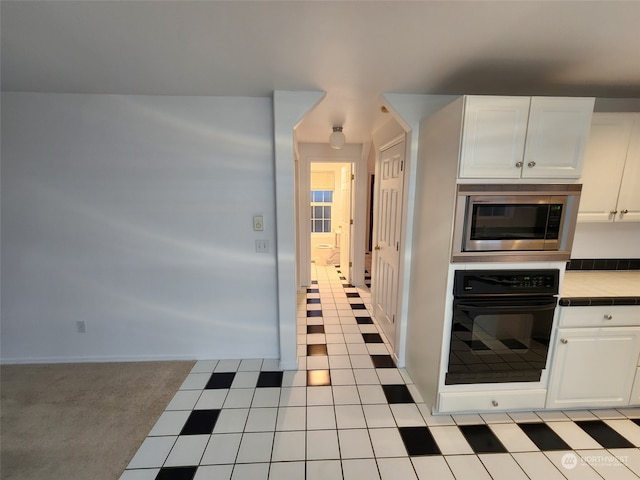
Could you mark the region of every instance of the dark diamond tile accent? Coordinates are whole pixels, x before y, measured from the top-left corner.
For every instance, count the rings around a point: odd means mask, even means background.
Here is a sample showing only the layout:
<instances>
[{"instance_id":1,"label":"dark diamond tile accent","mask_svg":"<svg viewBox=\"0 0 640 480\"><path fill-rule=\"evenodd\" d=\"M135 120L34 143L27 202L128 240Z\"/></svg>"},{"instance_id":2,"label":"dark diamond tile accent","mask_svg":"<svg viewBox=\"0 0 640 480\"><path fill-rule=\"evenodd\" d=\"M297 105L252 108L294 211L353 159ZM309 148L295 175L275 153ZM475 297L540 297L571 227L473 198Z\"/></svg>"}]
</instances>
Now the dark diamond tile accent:
<instances>
[{"instance_id":1,"label":"dark diamond tile accent","mask_svg":"<svg viewBox=\"0 0 640 480\"><path fill-rule=\"evenodd\" d=\"M346 280L346 277L342 276L340 276L339 279L342 280Z\"/></svg>"},{"instance_id":2,"label":"dark diamond tile accent","mask_svg":"<svg viewBox=\"0 0 640 480\"><path fill-rule=\"evenodd\" d=\"M396 367L395 363L390 355L370 355L375 368L394 368Z\"/></svg>"},{"instance_id":3,"label":"dark diamond tile accent","mask_svg":"<svg viewBox=\"0 0 640 480\"><path fill-rule=\"evenodd\" d=\"M356 319L357 324L361 324L359 325L366 324L373 324L371 317L355 317Z\"/></svg>"},{"instance_id":4,"label":"dark diamond tile accent","mask_svg":"<svg viewBox=\"0 0 640 480\"><path fill-rule=\"evenodd\" d=\"M556 450L571 450L571 447L564 442L546 423L520 423L519 426L538 448L543 451Z\"/></svg>"},{"instance_id":5,"label":"dark diamond tile accent","mask_svg":"<svg viewBox=\"0 0 640 480\"><path fill-rule=\"evenodd\" d=\"M384 343L382 338L379 334L375 333L363 333L362 336L364 340L365 343Z\"/></svg>"},{"instance_id":6,"label":"dark diamond tile accent","mask_svg":"<svg viewBox=\"0 0 640 480\"><path fill-rule=\"evenodd\" d=\"M307 293L319 293L319 289L317 288L307 288Z\"/></svg>"},{"instance_id":7,"label":"dark diamond tile accent","mask_svg":"<svg viewBox=\"0 0 640 480\"><path fill-rule=\"evenodd\" d=\"M323 325L308 325L307 328L307 334L324 334L325 330Z\"/></svg>"},{"instance_id":8,"label":"dark diamond tile accent","mask_svg":"<svg viewBox=\"0 0 640 480\"><path fill-rule=\"evenodd\" d=\"M321 317L322 315L322 310L308 310L307 313L307 317Z\"/></svg>"},{"instance_id":9,"label":"dark diamond tile accent","mask_svg":"<svg viewBox=\"0 0 640 480\"><path fill-rule=\"evenodd\" d=\"M283 378L283 372L279 371L262 371L259 375L257 384L257 388L276 387L281 387Z\"/></svg>"},{"instance_id":10,"label":"dark diamond tile accent","mask_svg":"<svg viewBox=\"0 0 640 480\"><path fill-rule=\"evenodd\" d=\"M321 302L321 300L320 299L310 298L308 299L307 300L307 304L320 304Z\"/></svg>"},{"instance_id":11,"label":"dark diamond tile accent","mask_svg":"<svg viewBox=\"0 0 640 480\"><path fill-rule=\"evenodd\" d=\"M351 304L351 308L354 310L365 310L366 308L367 307L363 304L359 304L357 303L355 304Z\"/></svg>"},{"instance_id":12,"label":"dark diamond tile accent","mask_svg":"<svg viewBox=\"0 0 640 480\"><path fill-rule=\"evenodd\" d=\"M630 420L636 424L636 425L640 426L640 418L635 418Z\"/></svg>"},{"instance_id":13,"label":"dark diamond tile accent","mask_svg":"<svg viewBox=\"0 0 640 480\"><path fill-rule=\"evenodd\" d=\"M427 427L418 426L414 427L399 427L399 431L404 444L407 451L410 456L440 455L441 453L432 435Z\"/></svg>"},{"instance_id":14,"label":"dark diamond tile accent","mask_svg":"<svg viewBox=\"0 0 640 480\"><path fill-rule=\"evenodd\" d=\"M351 292L347 292L346 295L347 298L360 298L360 295L357 293Z\"/></svg>"},{"instance_id":15,"label":"dark diamond tile accent","mask_svg":"<svg viewBox=\"0 0 640 480\"><path fill-rule=\"evenodd\" d=\"M486 424L480 424L478 425L461 425L459 427L467 441L471 446L475 453L506 453L507 451L502 444L491 430Z\"/></svg>"},{"instance_id":16,"label":"dark diamond tile accent","mask_svg":"<svg viewBox=\"0 0 640 480\"><path fill-rule=\"evenodd\" d=\"M401 384L399 385L381 385L382 388L387 399L388 403L392 404L399 403L415 403L406 385Z\"/></svg>"},{"instance_id":17,"label":"dark diamond tile accent","mask_svg":"<svg viewBox=\"0 0 640 480\"><path fill-rule=\"evenodd\" d=\"M586 421L575 421L576 424L596 441L606 449L617 448L635 448L635 446L607 424L600 420L590 420Z\"/></svg>"},{"instance_id":18,"label":"dark diamond tile accent","mask_svg":"<svg viewBox=\"0 0 640 480\"><path fill-rule=\"evenodd\" d=\"M308 370L307 373L307 386L330 386L331 382L330 371L328 370Z\"/></svg>"},{"instance_id":19,"label":"dark diamond tile accent","mask_svg":"<svg viewBox=\"0 0 640 480\"><path fill-rule=\"evenodd\" d=\"M235 376L235 372L226 372L222 373L213 373L205 387L205 389L221 389L230 388Z\"/></svg>"},{"instance_id":20,"label":"dark diamond tile accent","mask_svg":"<svg viewBox=\"0 0 640 480\"><path fill-rule=\"evenodd\" d=\"M318 281L316 280L312 280L311 283L313 285L318 285Z\"/></svg>"},{"instance_id":21,"label":"dark diamond tile accent","mask_svg":"<svg viewBox=\"0 0 640 480\"><path fill-rule=\"evenodd\" d=\"M180 435L197 435L204 434L208 435L211 434L215 425L220 412L220 410L193 410L187 420L181 431Z\"/></svg>"},{"instance_id":22,"label":"dark diamond tile accent","mask_svg":"<svg viewBox=\"0 0 640 480\"><path fill-rule=\"evenodd\" d=\"M349 283L346 283L342 285L344 289L345 288L356 288L355 286ZM346 278L342 278L340 279L344 279Z\"/></svg>"},{"instance_id":23,"label":"dark diamond tile accent","mask_svg":"<svg viewBox=\"0 0 640 480\"><path fill-rule=\"evenodd\" d=\"M161 468L159 472L155 478L155 480L192 480L194 477L198 467L194 466L187 467L167 467Z\"/></svg>"},{"instance_id":24,"label":"dark diamond tile accent","mask_svg":"<svg viewBox=\"0 0 640 480\"><path fill-rule=\"evenodd\" d=\"M307 356L318 356L322 355L324 356L328 355L327 345L325 344L310 344L312 345L307 345Z\"/></svg>"}]
</instances>

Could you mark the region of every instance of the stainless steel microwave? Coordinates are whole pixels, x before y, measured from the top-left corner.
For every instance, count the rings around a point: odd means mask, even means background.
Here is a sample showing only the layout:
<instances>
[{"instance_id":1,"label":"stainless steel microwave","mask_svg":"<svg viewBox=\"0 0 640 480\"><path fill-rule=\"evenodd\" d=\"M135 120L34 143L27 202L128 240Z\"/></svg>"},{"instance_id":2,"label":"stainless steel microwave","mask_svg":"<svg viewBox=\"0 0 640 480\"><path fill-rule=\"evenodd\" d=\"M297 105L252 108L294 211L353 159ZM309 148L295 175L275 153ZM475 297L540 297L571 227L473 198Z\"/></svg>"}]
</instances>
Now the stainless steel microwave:
<instances>
[{"instance_id":1,"label":"stainless steel microwave","mask_svg":"<svg viewBox=\"0 0 640 480\"><path fill-rule=\"evenodd\" d=\"M504 184L488 185L462 184L457 186L457 200L453 238L452 261L565 261L570 259L582 185L578 184Z\"/></svg>"}]
</instances>

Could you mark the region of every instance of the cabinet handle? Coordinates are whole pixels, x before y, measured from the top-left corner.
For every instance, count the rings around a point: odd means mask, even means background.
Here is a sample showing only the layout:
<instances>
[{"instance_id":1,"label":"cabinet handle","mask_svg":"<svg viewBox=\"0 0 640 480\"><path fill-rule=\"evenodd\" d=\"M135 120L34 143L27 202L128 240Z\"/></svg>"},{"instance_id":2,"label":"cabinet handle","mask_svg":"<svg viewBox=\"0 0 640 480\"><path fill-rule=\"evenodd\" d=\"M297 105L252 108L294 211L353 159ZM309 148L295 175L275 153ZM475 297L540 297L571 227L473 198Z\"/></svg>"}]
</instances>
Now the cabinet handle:
<instances>
[{"instance_id":1,"label":"cabinet handle","mask_svg":"<svg viewBox=\"0 0 640 480\"><path fill-rule=\"evenodd\" d=\"M628 209L625 209L620 212L622 214L626 214L628 213Z\"/></svg>"},{"instance_id":2,"label":"cabinet handle","mask_svg":"<svg viewBox=\"0 0 640 480\"><path fill-rule=\"evenodd\" d=\"M613 318L611 314L605 314L604 317L605 320L611 320Z\"/></svg>"},{"instance_id":3,"label":"cabinet handle","mask_svg":"<svg viewBox=\"0 0 640 480\"><path fill-rule=\"evenodd\" d=\"M615 215L619 212L616 210L611 210L610 213L611 215Z\"/></svg>"},{"instance_id":4,"label":"cabinet handle","mask_svg":"<svg viewBox=\"0 0 640 480\"><path fill-rule=\"evenodd\" d=\"M519 161L514 165L518 168L522 168L524 164L522 161Z\"/></svg>"},{"instance_id":5,"label":"cabinet handle","mask_svg":"<svg viewBox=\"0 0 640 480\"><path fill-rule=\"evenodd\" d=\"M568 342L569 341L565 338L561 338L560 341L563 344L567 344Z\"/></svg>"},{"instance_id":6,"label":"cabinet handle","mask_svg":"<svg viewBox=\"0 0 640 480\"><path fill-rule=\"evenodd\" d=\"M491 402L494 407L500 406L499 405L498 401L494 400L491 401L493 402Z\"/></svg>"},{"instance_id":7,"label":"cabinet handle","mask_svg":"<svg viewBox=\"0 0 640 480\"><path fill-rule=\"evenodd\" d=\"M527 164L528 166L528 167L532 168L536 166L536 162L534 161L532 161Z\"/></svg>"}]
</instances>

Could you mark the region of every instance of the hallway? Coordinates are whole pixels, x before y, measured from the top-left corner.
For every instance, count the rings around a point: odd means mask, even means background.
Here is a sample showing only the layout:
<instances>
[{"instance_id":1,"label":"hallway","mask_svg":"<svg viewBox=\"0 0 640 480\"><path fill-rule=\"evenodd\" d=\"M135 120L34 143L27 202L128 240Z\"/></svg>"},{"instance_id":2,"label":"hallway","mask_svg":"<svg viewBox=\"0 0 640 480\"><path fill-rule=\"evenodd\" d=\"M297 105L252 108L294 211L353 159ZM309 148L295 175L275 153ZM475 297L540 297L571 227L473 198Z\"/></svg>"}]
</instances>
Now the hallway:
<instances>
[{"instance_id":1,"label":"hallway","mask_svg":"<svg viewBox=\"0 0 640 480\"><path fill-rule=\"evenodd\" d=\"M549 480L569 478L592 479L638 479L640 472L640 409L551 412L528 412L432 416L405 371L396 368L384 339L370 316L370 290L345 285L337 267L312 266L312 287L299 294L297 311L299 370L279 372L277 360L262 359L203 361L197 363L130 463L120 480L335 480L516 479Z\"/></svg>"}]
</instances>

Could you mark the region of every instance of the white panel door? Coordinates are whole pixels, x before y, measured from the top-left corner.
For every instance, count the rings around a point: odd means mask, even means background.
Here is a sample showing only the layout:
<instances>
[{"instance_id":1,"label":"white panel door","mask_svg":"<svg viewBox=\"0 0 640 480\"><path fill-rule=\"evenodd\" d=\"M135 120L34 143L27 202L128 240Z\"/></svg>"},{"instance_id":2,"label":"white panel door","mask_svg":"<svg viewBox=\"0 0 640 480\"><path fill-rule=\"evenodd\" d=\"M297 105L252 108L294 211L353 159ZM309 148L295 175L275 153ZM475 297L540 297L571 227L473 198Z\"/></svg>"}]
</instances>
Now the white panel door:
<instances>
[{"instance_id":1,"label":"white panel door","mask_svg":"<svg viewBox=\"0 0 640 480\"><path fill-rule=\"evenodd\" d=\"M605 113L595 113L593 117L586 149L584 167L581 181L583 185L579 208L578 221L593 222L607 222L615 219L618 197L633 125L633 114Z\"/></svg>"},{"instance_id":2,"label":"white panel door","mask_svg":"<svg viewBox=\"0 0 640 480\"><path fill-rule=\"evenodd\" d=\"M341 225L340 244L340 270L350 284L352 282L352 274L350 248L350 241L352 224L351 219L351 199L351 165L346 165L341 168L341 220L340 227Z\"/></svg>"},{"instance_id":3,"label":"white panel door","mask_svg":"<svg viewBox=\"0 0 640 480\"><path fill-rule=\"evenodd\" d=\"M399 260L400 232L401 234L404 164L405 142L403 141L381 152L378 177L378 198L377 203L374 254L373 258L372 299L375 317L392 346L395 345L396 329L396 317L398 294Z\"/></svg>"},{"instance_id":4,"label":"white panel door","mask_svg":"<svg viewBox=\"0 0 640 480\"><path fill-rule=\"evenodd\" d=\"M470 96L465 98L465 109L459 173L459 178L520 178L522 169L522 162L526 136L530 102L530 97L488 96Z\"/></svg>"},{"instance_id":5,"label":"white panel door","mask_svg":"<svg viewBox=\"0 0 640 480\"><path fill-rule=\"evenodd\" d=\"M522 174L522 178L579 178L582 171L585 149L590 127L594 103L594 98L533 97L531 101Z\"/></svg>"}]
</instances>

